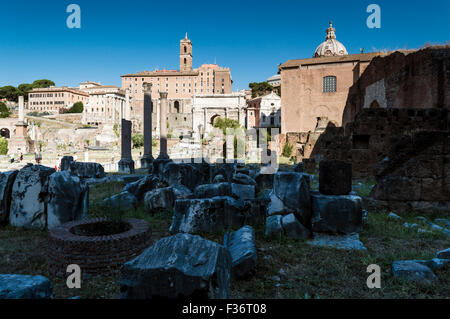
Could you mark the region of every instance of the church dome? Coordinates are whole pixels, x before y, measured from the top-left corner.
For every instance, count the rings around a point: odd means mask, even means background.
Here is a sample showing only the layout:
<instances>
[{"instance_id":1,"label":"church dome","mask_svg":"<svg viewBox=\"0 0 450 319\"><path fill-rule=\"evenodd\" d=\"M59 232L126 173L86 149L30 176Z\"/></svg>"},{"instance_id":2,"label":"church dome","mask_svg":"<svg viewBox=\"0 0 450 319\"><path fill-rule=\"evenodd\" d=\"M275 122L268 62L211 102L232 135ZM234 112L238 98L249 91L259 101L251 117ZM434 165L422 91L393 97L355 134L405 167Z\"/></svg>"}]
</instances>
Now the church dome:
<instances>
[{"instance_id":1,"label":"church dome","mask_svg":"<svg viewBox=\"0 0 450 319\"><path fill-rule=\"evenodd\" d=\"M332 23L330 20L330 26L327 30L327 34L325 42L319 45L315 52L314 57L333 56L339 56L348 55L348 53L344 45L338 41L336 39L335 28L333 28Z\"/></svg>"}]
</instances>

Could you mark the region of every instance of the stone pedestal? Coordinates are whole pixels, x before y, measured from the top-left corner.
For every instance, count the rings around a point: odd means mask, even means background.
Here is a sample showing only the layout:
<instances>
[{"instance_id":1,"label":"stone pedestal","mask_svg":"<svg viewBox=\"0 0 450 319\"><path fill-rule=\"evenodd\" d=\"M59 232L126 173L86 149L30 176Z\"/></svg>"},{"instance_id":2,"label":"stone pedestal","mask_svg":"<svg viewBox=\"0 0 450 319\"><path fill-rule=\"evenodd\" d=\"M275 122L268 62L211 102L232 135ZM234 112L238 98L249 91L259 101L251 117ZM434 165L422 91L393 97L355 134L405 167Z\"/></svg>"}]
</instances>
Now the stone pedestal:
<instances>
[{"instance_id":1,"label":"stone pedestal","mask_svg":"<svg viewBox=\"0 0 450 319\"><path fill-rule=\"evenodd\" d=\"M119 163L119 173L125 173L132 174L135 172L134 161L132 160L131 147L131 131L132 125L131 121L126 120L122 118L122 124L121 147L121 159Z\"/></svg>"},{"instance_id":2,"label":"stone pedestal","mask_svg":"<svg viewBox=\"0 0 450 319\"><path fill-rule=\"evenodd\" d=\"M9 141L8 146L8 154L14 154L19 153L26 154L34 151L34 144L28 136L27 129L28 125L24 118L24 97L19 95L19 121L14 125L16 126L15 133Z\"/></svg>"},{"instance_id":3,"label":"stone pedestal","mask_svg":"<svg viewBox=\"0 0 450 319\"><path fill-rule=\"evenodd\" d=\"M152 167L152 163L154 159L152 155L152 117L153 105L151 96L152 88L152 83L144 83L144 124L143 122L144 128L144 154L141 160L141 168L145 169L149 169Z\"/></svg>"},{"instance_id":4,"label":"stone pedestal","mask_svg":"<svg viewBox=\"0 0 450 319\"><path fill-rule=\"evenodd\" d=\"M158 157L158 159L168 159L169 157L167 151L167 111L168 99L167 101L168 93L166 92L160 92L160 147L160 153Z\"/></svg>"}]
</instances>

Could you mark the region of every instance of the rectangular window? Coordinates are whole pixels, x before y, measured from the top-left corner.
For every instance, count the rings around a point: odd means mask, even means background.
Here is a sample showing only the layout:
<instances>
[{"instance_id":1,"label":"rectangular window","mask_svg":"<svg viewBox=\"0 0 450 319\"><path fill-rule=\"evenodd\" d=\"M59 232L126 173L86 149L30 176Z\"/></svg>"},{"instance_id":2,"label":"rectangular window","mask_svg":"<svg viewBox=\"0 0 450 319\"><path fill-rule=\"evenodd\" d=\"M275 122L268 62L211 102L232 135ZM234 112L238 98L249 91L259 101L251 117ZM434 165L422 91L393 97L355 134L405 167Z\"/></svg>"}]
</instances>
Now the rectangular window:
<instances>
[{"instance_id":1,"label":"rectangular window","mask_svg":"<svg viewBox=\"0 0 450 319\"><path fill-rule=\"evenodd\" d=\"M337 86L336 81L336 77L334 76L327 76L323 78L323 92L325 93L336 92Z\"/></svg>"}]
</instances>

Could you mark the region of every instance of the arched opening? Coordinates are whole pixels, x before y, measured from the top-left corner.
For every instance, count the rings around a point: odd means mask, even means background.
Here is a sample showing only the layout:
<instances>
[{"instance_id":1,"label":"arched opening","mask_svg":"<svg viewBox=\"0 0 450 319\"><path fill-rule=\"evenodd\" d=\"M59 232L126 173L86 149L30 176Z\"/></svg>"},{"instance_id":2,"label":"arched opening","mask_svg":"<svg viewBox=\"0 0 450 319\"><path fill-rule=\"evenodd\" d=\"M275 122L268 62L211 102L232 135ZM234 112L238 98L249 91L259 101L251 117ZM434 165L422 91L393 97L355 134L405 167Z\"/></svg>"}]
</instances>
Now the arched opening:
<instances>
[{"instance_id":1,"label":"arched opening","mask_svg":"<svg viewBox=\"0 0 450 319\"><path fill-rule=\"evenodd\" d=\"M371 109L380 108L380 106L378 102L376 101L378 100L374 100L370 105L370 107Z\"/></svg>"},{"instance_id":2,"label":"arched opening","mask_svg":"<svg viewBox=\"0 0 450 319\"><path fill-rule=\"evenodd\" d=\"M9 139L10 137L10 130L6 128L2 128L0 131L0 135L1 137Z\"/></svg>"},{"instance_id":3,"label":"arched opening","mask_svg":"<svg viewBox=\"0 0 450 319\"><path fill-rule=\"evenodd\" d=\"M210 122L213 127L214 127L215 124L218 118L219 120L220 116L221 115L217 115L217 114L213 116L212 115Z\"/></svg>"},{"instance_id":4,"label":"arched opening","mask_svg":"<svg viewBox=\"0 0 450 319\"><path fill-rule=\"evenodd\" d=\"M184 53L187 53L187 48L188 47L184 46Z\"/></svg>"},{"instance_id":5,"label":"arched opening","mask_svg":"<svg viewBox=\"0 0 450 319\"><path fill-rule=\"evenodd\" d=\"M180 113L180 105L179 101L175 101L174 104L174 108L176 113Z\"/></svg>"},{"instance_id":6,"label":"arched opening","mask_svg":"<svg viewBox=\"0 0 450 319\"><path fill-rule=\"evenodd\" d=\"M184 59L184 65L188 64L187 63L187 59L185 57Z\"/></svg>"}]
</instances>

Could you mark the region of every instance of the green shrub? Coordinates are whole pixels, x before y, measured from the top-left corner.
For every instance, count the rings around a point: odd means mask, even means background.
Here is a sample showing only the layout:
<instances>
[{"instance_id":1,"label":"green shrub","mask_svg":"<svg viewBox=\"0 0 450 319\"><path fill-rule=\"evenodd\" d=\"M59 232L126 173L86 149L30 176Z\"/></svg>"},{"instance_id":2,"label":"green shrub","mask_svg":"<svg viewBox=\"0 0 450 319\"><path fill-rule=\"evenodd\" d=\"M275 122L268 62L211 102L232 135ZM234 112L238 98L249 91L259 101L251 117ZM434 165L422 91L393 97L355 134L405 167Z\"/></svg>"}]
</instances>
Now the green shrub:
<instances>
[{"instance_id":1,"label":"green shrub","mask_svg":"<svg viewBox=\"0 0 450 319\"><path fill-rule=\"evenodd\" d=\"M0 103L0 118L6 118L10 117L11 112L9 110L5 103L1 102Z\"/></svg>"},{"instance_id":2,"label":"green shrub","mask_svg":"<svg viewBox=\"0 0 450 319\"><path fill-rule=\"evenodd\" d=\"M288 157L288 158L292 156L293 149L293 145L292 145L288 143L286 143L283 148L282 155L284 157Z\"/></svg>"},{"instance_id":3,"label":"green shrub","mask_svg":"<svg viewBox=\"0 0 450 319\"><path fill-rule=\"evenodd\" d=\"M6 138L0 137L0 155L7 155L8 151L8 140Z\"/></svg>"},{"instance_id":4,"label":"green shrub","mask_svg":"<svg viewBox=\"0 0 450 319\"><path fill-rule=\"evenodd\" d=\"M133 148L140 148L144 146L144 135L142 134L134 134L132 137Z\"/></svg>"}]
</instances>

